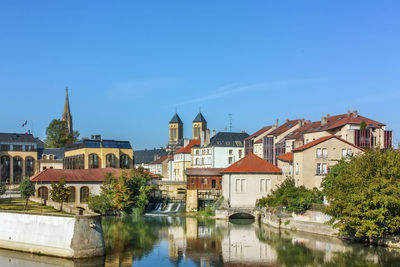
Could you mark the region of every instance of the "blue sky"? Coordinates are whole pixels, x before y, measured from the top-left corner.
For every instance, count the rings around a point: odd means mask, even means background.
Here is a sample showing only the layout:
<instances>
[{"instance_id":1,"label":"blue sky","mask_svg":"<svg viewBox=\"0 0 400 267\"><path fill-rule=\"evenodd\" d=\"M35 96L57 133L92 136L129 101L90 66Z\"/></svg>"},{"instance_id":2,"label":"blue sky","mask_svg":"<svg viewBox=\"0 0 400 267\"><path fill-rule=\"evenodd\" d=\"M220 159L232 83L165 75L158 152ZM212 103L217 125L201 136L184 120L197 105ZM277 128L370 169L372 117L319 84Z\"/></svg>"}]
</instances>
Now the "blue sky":
<instances>
[{"instance_id":1,"label":"blue sky","mask_svg":"<svg viewBox=\"0 0 400 267\"><path fill-rule=\"evenodd\" d=\"M168 140L168 123L176 109L185 124L184 135L191 137L191 123L200 108L208 122L209 128L223 131L229 124L229 113L233 114L233 131L245 130L250 133L279 120L302 118L319 121L322 116L346 113L348 109L357 109L360 114L387 124L399 142L400 64L400 3L396 1L257 1L250 0L153 1L0 1L0 79L1 105L0 132L23 132L21 125L27 119L35 135L44 138L46 127L53 118L59 118L63 110L66 85L70 88L70 102L75 128L84 137L99 133L105 138L130 140L135 149L150 148L164 146Z\"/></svg>"}]
</instances>

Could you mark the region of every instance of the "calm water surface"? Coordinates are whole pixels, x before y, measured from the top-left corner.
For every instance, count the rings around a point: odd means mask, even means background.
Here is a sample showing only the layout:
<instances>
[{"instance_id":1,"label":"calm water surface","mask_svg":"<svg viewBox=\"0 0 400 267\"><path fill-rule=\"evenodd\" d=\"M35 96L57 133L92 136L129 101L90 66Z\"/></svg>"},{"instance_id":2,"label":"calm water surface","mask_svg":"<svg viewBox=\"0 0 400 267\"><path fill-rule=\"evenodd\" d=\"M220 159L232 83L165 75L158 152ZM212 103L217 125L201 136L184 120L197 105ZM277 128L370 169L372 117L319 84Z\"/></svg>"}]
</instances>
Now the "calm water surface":
<instances>
[{"instance_id":1,"label":"calm water surface","mask_svg":"<svg viewBox=\"0 0 400 267\"><path fill-rule=\"evenodd\" d=\"M338 239L304 233L285 231L280 232L276 229L262 226L252 220L233 220L229 222L225 221L163 216L127 216L123 217L103 217L103 227L108 256L100 258L76 261L2 250L0 250L0 266L154 266L158 267L167 266L400 266L400 251L378 247L370 247L358 244L347 243Z\"/></svg>"}]
</instances>

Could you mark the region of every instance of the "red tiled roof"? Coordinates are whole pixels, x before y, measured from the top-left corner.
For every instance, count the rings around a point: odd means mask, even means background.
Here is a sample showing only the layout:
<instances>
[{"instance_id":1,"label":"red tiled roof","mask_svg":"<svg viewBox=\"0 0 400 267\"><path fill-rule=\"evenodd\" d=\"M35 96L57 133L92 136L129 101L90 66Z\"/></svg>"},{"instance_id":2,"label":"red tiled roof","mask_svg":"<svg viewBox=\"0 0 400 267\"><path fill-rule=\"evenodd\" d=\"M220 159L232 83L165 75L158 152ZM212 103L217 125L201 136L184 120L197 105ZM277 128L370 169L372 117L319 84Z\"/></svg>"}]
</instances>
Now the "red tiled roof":
<instances>
[{"instance_id":1,"label":"red tiled roof","mask_svg":"<svg viewBox=\"0 0 400 267\"><path fill-rule=\"evenodd\" d=\"M149 164L161 164L166 160L168 159L168 156L163 156L157 159L151 163Z\"/></svg>"},{"instance_id":2,"label":"red tiled roof","mask_svg":"<svg viewBox=\"0 0 400 267\"><path fill-rule=\"evenodd\" d=\"M311 142L295 149L294 148L293 152L301 151L305 150L314 146L330 139L335 138L354 147L363 151L364 151L362 148L355 145L335 135L328 135L330 136L325 136Z\"/></svg>"},{"instance_id":3,"label":"red tiled roof","mask_svg":"<svg viewBox=\"0 0 400 267\"><path fill-rule=\"evenodd\" d=\"M117 176L121 175L120 174L121 170L112 168L99 168L97 169L81 169L77 170L65 169L46 169L36 174L29 179L33 182L58 182L62 177L68 182L104 182L106 173L113 173Z\"/></svg>"},{"instance_id":4,"label":"red tiled roof","mask_svg":"<svg viewBox=\"0 0 400 267\"><path fill-rule=\"evenodd\" d=\"M288 162L293 162L293 152L288 152L288 153L278 156L277 158L280 160Z\"/></svg>"},{"instance_id":5,"label":"red tiled roof","mask_svg":"<svg viewBox=\"0 0 400 267\"><path fill-rule=\"evenodd\" d=\"M201 144L201 140L197 139L192 139L187 146L184 147L175 152L174 154L190 154L191 152L191 148L195 145L199 145Z\"/></svg>"},{"instance_id":6,"label":"red tiled roof","mask_svg":"<svg viewBox=\"0 0 400 267\"><path fill-rule=\"evenodd\" d=\"M273 127L271 126L266 126L264 127L251 135L246 138L247 139L249 139L257 137L267 131Z\"/></svg>"},{"instance_id":7,"label":"red tiled roof","mask_svg":"<svg viewBox=\"0 0 400 267\"><path fill-rule=\"evenodd\" d=\"M159 176L155 174L154 174L151 172L147 170L144 170L144 172L149 174L152 178L159 178Z\"/></svg>"},{"instance_id":8,"label":"red tiled roof","mask_svg":"<svg viewBox=\"0 0 400 267\"><path fill-rule=\"evenodd\" d=\"M248 154L248 155L222 171L222 173L269 173L280 174L281 170L276 166L251 153Z\"/></svg>"},{"instance_id":9,"label":"red tiled roof","mask_svg":"<svg viewBox=\"0 0 400 267\"><path fill-rule=\"evenodd\" d=\"M336 128L348 124L354 124L358 125L362 123L364 120L368 127L371 125L378 128L382 126L385 126L385 124L381 123L359 115L355 118L351 112L350 115L346 114L337 115L333 116L327 117L327 122L325 125L321 125L321 121L317 121L312 123L312 127L306 132L315 132L324 131Z\"/></svg>"},{"instance_id":10,"label":"red tiled roof","mask_svg":"<svg viewBox=\"0 0 400 267\"><path fill-rule=\"evenodd\" d=\"M223 175L220 173L225 169L223 168L187 168L186 171L186 175L191 176L219 176Z\"/></svg>"},{"instance_id":11,"label":"red tiled roof","mask_svg":"<svg viewBox=\"0 0 400 267\"><path fill-rule=\"evenodd\" d=\"M299 128L290 133L285 137L286 139L297 140L302 140L303 136L303 134L309 130L311 127L312 129L312 123L307 123L305 124Z\"/></svg>"},{"instance_id":12,"label":"red tiled roof","mask_svg":"<svg viewBox=\"0 0 400 267\"><path fill-rule=\"evenodd\" d=\"M288 121L282 125L271 132L270 131L269 135L273 135L276 136L280 135L284 133L290 129L295 126L299 123L299 120L290 120L292 121Z\"/></svg>"}]
</instances>

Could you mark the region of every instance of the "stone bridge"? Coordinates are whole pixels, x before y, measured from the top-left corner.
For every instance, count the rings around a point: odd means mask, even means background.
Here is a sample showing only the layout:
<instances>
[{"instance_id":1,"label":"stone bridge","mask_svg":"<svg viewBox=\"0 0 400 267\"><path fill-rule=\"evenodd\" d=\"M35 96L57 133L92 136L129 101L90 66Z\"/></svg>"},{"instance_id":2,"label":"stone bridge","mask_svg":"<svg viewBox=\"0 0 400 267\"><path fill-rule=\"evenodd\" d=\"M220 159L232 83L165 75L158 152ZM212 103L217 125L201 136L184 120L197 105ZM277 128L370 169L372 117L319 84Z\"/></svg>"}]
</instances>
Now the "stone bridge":
<instances>
[{"instance_id":1,"label":"stone bridge","mask_svg":"<svg viewBox=\"0 0 400 267\"><path fill-rule=\"evenodd\" d=\"M232 208L232 207L227 209L221 210L216 210L215 214L217 219L218 218L220 219L239 218L247 219L250 218L257 218L259 212L257 209L253 208Z\"/></svg>"}]
</instances>

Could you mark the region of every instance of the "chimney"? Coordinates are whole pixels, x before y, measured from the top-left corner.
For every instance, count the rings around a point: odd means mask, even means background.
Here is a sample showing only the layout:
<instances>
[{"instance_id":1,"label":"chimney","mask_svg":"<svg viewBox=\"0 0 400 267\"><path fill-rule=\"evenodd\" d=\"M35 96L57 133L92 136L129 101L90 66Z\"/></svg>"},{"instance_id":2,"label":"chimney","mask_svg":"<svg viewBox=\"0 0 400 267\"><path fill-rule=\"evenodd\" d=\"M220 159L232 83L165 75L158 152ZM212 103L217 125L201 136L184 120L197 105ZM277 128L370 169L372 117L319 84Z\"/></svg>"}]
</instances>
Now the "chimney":
<instances>
[{"instance_id":1,"label":"chimney","mask_svg":"<svg viewBox=\"0 0 400 267\"><path fill-rule=\"evenodd\" d=\"M183 147L184 146L185 147L189 144L190 140L190 139L185 138L184 141Z\"/></svg>"},{"instance_id":2,"label":"chimney","mask_svg":"<svg viewBox=\"0 0 400 267\"><path fill-rule=\"evenodd\" d=\"M311 120L306 120L305 123L307 124L311 123Z\"/></svg>"},{"instance_id":3,"label":"chimney","mask_svg":"<svg viewBox=\"0 0 400 267\"><path fill-rule=\"evenodd\" d=\"M206 131L205 146L208 146L210 143L210 131L208 128Z\"/></svg>"},{"instance_id":4,"label":"chimney","mask_svg":"<svg viewBox=\"0 0 400 267\"><path fill-rule=\"evenodd\" d=\"M304 124L304 119L298 119L298 123L301 128Z\"/></svg>"},{"instance_id":5,"label":"chimney","mask_svg":"<svg viewBox=\"0 0 400 267\"><path fill-rule=\"evenodd\" d=\"M212 136L213 138L216 134L216 130L214 128L212 132Z\"/></svg>"},{"instance_id":6,"label":"chimney","mask_svg":"<svg viewBox=\"0 0 400 267\"><path fill-rule=\"evenodd\" d=\"M277 119L276 122L276 126L278 129L279 125L279 119Z\"/></svg>"},{"instance_id":7,"label":"chimney","mask_svg":"<svg viewBox=\"0 0 400 267\"><path fill-rule=\"evenodd\" d=\"M286 123L289 122L289 119L286 119Z\"/></svg>"},{"instance_id":8,"label":"chimney","mask_svg":"<svg viewBox=\"0 0 400 267\"><path fill-rule=\"evenodd\" d=\"M358 112L359 111L355 110L353 112L353 117L356 118L358 117Z\"/></svg>"},{"instance_id":9,"label":"chimney","mask_svg":"<svg viewBox=\"0 0 400 267\"><path fill-rule=\"evenodd\" d=\"M204 147L205 136L205 132L203 131L201 131L201 138L200 136L201 142L201 147Z\"/></svg>"},{"instance_id":10,"label":"chimney","mask_svg":"<svg viewBox=\"0 0 400 267\"><path fill-rule=\"evenodd\" d=\"M324 117L322 117L321 122L321 126L327 124L327 119L324 115Z\"/></svg>"},{"instance_id":11,"label":"chimney","mask_svg":"<svg viewBox=\"0 0 400 267\"><path fill-rule=\"evenodd\" d=\"M330 118L330 114L327 114L327 118Z\"/></svg>"},{"instance_id":12,"label":"chimney","mask_svg":"<svg viewBox=\"0 0 400 267\"><path fill-rule=\"evenodd\" d=\"M351 111L349 109L347 112L348 117L349 116L351 115Z\"/></svg>"},{"instance_id":13,"label":"chimney","mask_svg":"<svg viewBox=\"0 0 400 267\"><path fill-rule=\"evenodd\" d=\"M246 131L244 130L242 130L242 133L246 133Z\"/></svg>"}]
</instances>

